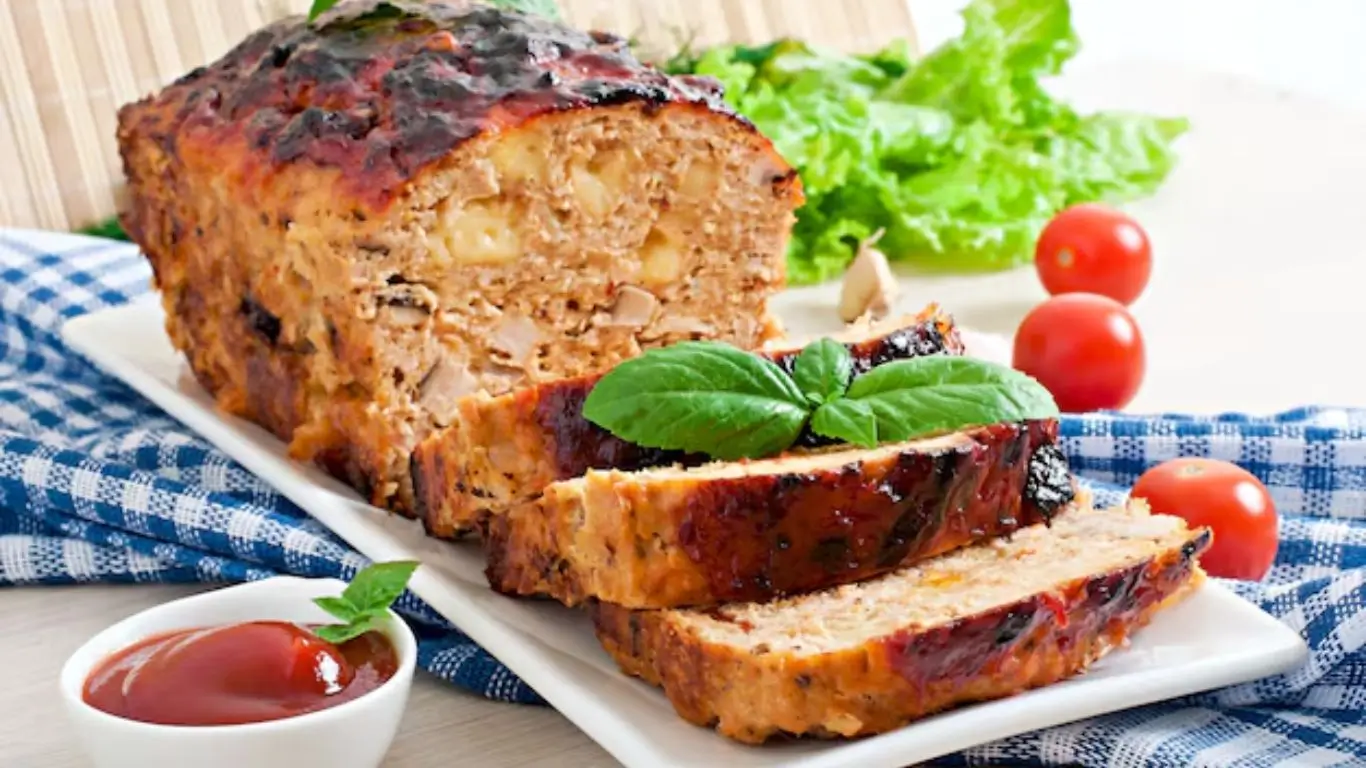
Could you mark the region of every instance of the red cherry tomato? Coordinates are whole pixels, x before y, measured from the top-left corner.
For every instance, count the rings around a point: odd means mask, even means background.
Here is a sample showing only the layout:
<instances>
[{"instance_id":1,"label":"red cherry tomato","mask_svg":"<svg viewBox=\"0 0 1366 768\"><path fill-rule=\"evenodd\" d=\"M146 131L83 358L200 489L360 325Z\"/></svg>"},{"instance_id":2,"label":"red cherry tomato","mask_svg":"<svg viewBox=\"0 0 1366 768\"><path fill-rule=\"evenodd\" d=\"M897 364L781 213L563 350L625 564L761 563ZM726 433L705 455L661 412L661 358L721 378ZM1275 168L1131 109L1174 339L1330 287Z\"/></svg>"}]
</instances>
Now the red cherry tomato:
<instances>
[{"instance_id":1,"label":"red cherry tomato","mask_svg":"<svg viewBox=\"0 0 1366 768\"><path fill-rule=\"evenodd\" d=\"M1236 579L1261 580L1274 562L1278 547L1278 516L1268 490L1253 474L1229 462L1200 458L1181 458L1162 463L1144 473L1132 489L1131 496L1146 499L1154 512L1181 517L1194 527L1210 527L1213 533L1213 544L1201 558L1202 567L1213 576Z\"/></svg>"},{"instance_id":2,"label":"red cherry tomato","mask_svg":"<svg viewBox=\"0 0 1366 768\"><path fill-rule=\"evenodd\" d=\"M1104 295L1127 306L1133 303L1146 287L1151 273L1151 246L1147 235L1134 219L1122 212L1099 204L1080 204L1061 211L1043 228L1036 246L1035 266L1044 288L1052 295L1082 292Z\"/></svg>"},{"instance_id":3,"label":"red cherry tomato","mask_svg":"<svg viewBox=\"0 0 1366 768\"><path fill-rule=\"evenodd\" d=\"M1124 306L1111 299L1094 294L1076 293L1054 297L1035 307L1023 320L1014 338L1013 367L1037 379L1050 391L1063 412L1078 413L1101 409L1119 409L1128 404L1138 391L1144 377L1146 366L1144 342L1136 322Z\"/></svg>"}]
</instances>

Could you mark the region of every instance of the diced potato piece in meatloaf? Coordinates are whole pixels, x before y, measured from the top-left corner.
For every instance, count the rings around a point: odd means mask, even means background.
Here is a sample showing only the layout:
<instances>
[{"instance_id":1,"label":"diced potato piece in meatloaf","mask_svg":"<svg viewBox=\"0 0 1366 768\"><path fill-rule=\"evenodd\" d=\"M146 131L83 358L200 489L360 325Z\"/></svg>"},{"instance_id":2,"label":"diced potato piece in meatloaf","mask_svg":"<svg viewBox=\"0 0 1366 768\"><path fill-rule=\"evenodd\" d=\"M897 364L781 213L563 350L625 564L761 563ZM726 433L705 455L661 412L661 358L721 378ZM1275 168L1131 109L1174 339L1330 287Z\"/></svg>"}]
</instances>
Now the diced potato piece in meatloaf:
<instances>
[{"instance_id":1,"label":"diced potato piece in meatloaf","mask_svg":"<svg viewBox=\"0 0 1366 768\"><path fill-rule=\"evenodd\" d=\"M752 125L726 107L714 80L666 77L636 60L619 37L579 32L543 18L456 0L429 2L343 2L311 23L294 16L261 29L215 62L120 111L118 136L131 198L122 223L152 261L171 339L224 410L258 422L289 442L293 456L316 461L378 504L410 512L409 453L428 432L453 420L459 396L592 373L654 346L704 336L752 349L781 334L766 305L785 278L784 253L801 192L795 172Z\"/></svg>"},{"instance_id":2,"label":"diced potato piece in meatloaf","mask_svg":"<svg viewBox=\"0 0 1366 768\"><path fill-rule=\"evenodd\" d=\"M480 393L459 399L453 424L422 441L413 453L412 472L418 512L430 535L452 539L474 530L483 516L500 513L512 505L535 499L552 482L579 477L590 469L633 470L676 463L700 464L705 457L641 447L620 439L582 417L583 403L602 372L579 377L533 385L496 396ZM889 360L932 354L962 355L963 345L951 318L932 304L916 316L905 316L854 328L833 337L848 347L858 374ZM779 343L763 353L789 372L802 346Z\"/></svg>"},{"instance_id":3,"label":"diced potato piece in meatloaf","mask_svg":"<svg viewBox=\"0 0 1366 768\"><path fill-rule=\"evenodd\" d=\"M882 733L957 705L1004 697L1075 675L1132 635L1163 607L1187 595L1203 576L1196 560L1212 541L1209 529L1189 530L1180 518L1151 515L1139 501L1123 509L1066 511L1049 526L1039 525L865 582L765 604L736 604L706 611L634 611L602 603L592 607L598 638L624 671L661 687L682 718L743 742L760 742L780 733L836 738Z\"/></svg>"},{"instance_id":4,"label":"diced potato piece in meatloaf","mask_svg":"<svg viewBox=\"0 0 1366 768\"><path fill-rule=\"evenodd\" d=\"M635 472L590 471L582 478L551 484L540 499L488 518L485 540L490 585L504 593L551 596L571 606L593 599L634 608L705 606L730 601L759 600L849 583L1048 519L1075 495L1066 463L1055 443L1057 422L1047 420L991 426L867 450L842 448L762 460Z\"/></svg>"}]
</instances>

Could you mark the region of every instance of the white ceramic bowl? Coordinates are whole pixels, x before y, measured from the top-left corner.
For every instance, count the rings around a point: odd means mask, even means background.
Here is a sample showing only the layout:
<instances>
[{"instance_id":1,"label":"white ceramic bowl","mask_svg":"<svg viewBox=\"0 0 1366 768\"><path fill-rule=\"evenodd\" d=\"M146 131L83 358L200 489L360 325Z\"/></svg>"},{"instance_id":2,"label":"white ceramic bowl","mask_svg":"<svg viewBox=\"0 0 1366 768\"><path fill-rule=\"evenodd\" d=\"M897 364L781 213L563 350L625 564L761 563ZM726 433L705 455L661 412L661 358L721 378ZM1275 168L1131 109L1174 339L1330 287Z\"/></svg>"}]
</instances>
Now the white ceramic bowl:
<instances>
[{"instance_id":1,"label":"white ceramic bowl","mask_svg":"<svg viewBox=\"0 0 1366 768\"><path fill-rule=\"evenodd\" d=\"M394 738L407 701L417 658L416 640L408 626L392 611L380 628L393 644L400 660L396 674L378 689L334 707L295 717L255 724L216 726L172 726L143 723L110 715L83 702L83 684L95 666L112 654L149 636L182 629L261 620L325 623L333 620L310 601L315 597L339 594L346 585L339 580L278 577L219 589L157 606L117 623L92 638L68 659L60 675L60 687L70 720L96 768L156 768L175 766L209 768L370 768L379 765Z\"/></svg>"}]
</instances>

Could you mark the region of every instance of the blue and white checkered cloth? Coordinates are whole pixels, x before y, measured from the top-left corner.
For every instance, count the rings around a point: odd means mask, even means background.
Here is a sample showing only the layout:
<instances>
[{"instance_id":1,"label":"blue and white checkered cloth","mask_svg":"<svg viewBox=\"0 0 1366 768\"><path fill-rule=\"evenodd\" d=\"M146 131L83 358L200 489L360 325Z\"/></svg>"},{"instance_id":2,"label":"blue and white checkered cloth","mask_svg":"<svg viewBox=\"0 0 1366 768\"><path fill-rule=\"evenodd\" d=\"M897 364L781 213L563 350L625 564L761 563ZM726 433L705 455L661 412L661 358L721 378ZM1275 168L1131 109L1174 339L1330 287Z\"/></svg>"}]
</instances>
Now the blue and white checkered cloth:
<instances>
[{"instance_id":1,"label":"blue and white checkered cloth","mask_svg":"<svg viewBox=\"0 0 1366 768\"><path fill-rule=\"evenodd\" d=\"M77 236L0 229L0 585L87 582L243 581L282 573L349 578L366 560L277 493L122 384L104 375L65 348L57 335L62 322L78 315L123 303L149 290L149 271L133 246ZM1064 446L1074 468L1103 502L1110 502L1146 468L1174 456L1209 456L1237 461L1267 483L1282 515L1281 544L1275 569L1264 583L1233 585L1243 595L1302 634L1313 651L1307 665L1286 675L1009 739L951 757L949 764L1181 766L1366 765L1366 588L1366 410L1305 408L1267 418L1098 415L1063 419ZM495 700L542 704L533 690L412 595L398 605L421 635L421 666L438 676Z\"/></svg>"}]
</instances>

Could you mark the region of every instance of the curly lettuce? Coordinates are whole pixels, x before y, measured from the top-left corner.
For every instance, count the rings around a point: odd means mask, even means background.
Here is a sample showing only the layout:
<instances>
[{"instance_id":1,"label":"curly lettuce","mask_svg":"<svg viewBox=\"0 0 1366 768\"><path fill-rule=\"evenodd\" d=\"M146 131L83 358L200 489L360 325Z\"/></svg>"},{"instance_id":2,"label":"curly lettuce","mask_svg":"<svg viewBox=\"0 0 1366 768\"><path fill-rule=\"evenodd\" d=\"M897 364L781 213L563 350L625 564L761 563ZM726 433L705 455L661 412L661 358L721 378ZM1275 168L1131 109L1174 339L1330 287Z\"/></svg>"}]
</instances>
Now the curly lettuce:
<instances>
[{"instance_id":1,"label":"curly lettuce","mask_svg":"<svg viewBox=\"0 0 1366 768\"><path fill-rule=\"evenodd\" d=\"M1123 202L1153 193L1176 162L1172 142L1189 128L1185 119L1112 112L1082 114L1046 93L1040 80L1058 73L1079 48L1067 0L974 0L963 10L963 34L915 61L903 41L870 55L842 55L788 39L761 47L724 46L672 59L669 69L713 76L724 84L728 102L756 125L799 170L809 199L799 213L788 256L789 280L795 284L815 283L840 275L855 254L859 241L883 228L879 248L891 257L928 269L971 271L1004 269L1031 261L1036 234L1052 215L1067 205L1089 201Z\"/></svg>"}]
</instances>

